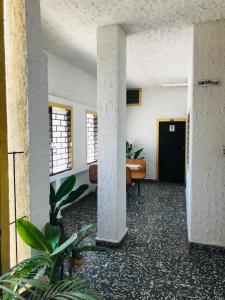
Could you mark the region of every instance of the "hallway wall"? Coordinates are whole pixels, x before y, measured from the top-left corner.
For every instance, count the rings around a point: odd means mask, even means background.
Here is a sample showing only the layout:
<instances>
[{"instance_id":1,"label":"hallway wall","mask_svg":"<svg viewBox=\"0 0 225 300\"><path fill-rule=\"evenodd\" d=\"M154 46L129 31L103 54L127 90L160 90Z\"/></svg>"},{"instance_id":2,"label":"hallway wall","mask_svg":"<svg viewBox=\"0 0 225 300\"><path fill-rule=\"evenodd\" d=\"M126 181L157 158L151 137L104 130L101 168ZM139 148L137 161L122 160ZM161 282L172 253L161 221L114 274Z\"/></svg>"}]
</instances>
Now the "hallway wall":
<instances>
[{"instance_id":1,"label":"hallway wall","mask_svg":"<svg viewBox=\"0 0 225 300\"><path fill-rule=\"evenodd\" d=\"M88 178L87 170L85 148L86 150L86 138L85 115L85 109L97 111L97 107L96 78L95 78L63 60L47 52L48 62L49 100L74 106L74 114L75 126L74 137L75 145L74 149L75 165L73 172L80 173L77 177L81 183L87 182ZM127 139L136 145L144 148L144 155L147 161L147 178L152 179L156 179L156 122L157 118L175 118L186 117L187 88L183 87L164 88L154 87L142 89L142 106L127 106ZM66 173L57 176L58 180L64 179Z\"/></svg>"},{"instance_id":2,"label":"hallway wall","mask_svg":"<svg viewBox=\"0 0 225 300\"><path fill-rule=\"evenodd\" d=\"M68 105L73 107L73 121L74 125L73 136L73 159L74 166L73 170L53 176L49 179L58 187L64 178L72 174L76 174L77 180L77 185L89 183L88 172L88 166L86 160L86 110L92 111L96 111L96 103L97 93L96 78L86 73L72 65L50 53L46 52L48 59L48 73L49 95L49 101Z\"/></svg>"},{"instance_id":3,"label":"hallway wall","mask_svg":"<svg viewBox=\"0 0 225 300\"><path fill-rule=\"evenodd\" d=\"M55 56L48 52L46 52L48 59L48 73L49 95L55 96L69 100L78 103L85 105L96 107L97 103L97 83L96 78L90 75L71 64L60 58Z\"/></svg>"},{"instance_id":4,"label":"hallway wall","mask_svg":"<svg viewBox=\"0 0 225 300\"><path fill-rule=\"evenodd\" d=\"M146 178L151 179L156 179L156 126L158 118L181 118L186 117L187 105L187 88L185 87L162 88L158 87L147 88L142 90L142 106L127 106L127 140L136 146L145 148L143 154L147 162L147 174Z\"/></svg>"}]
</instances>

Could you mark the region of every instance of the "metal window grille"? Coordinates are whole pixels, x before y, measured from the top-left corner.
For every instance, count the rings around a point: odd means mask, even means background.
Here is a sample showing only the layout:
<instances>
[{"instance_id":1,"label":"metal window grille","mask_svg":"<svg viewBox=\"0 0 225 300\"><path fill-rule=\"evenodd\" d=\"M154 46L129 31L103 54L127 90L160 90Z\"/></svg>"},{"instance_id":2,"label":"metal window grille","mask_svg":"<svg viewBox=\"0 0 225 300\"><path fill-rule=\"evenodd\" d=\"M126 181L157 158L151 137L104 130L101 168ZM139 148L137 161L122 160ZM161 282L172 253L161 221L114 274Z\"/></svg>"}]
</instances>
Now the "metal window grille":
<instances>
[{"instance_id":1,"label":"metal window grille","mask_svg":"<svg viewBox=\"0 0 225 300\"><path fill-rule=\"evenodd\" d=\"M49 132L50 170L50 175L54 175L72 169L72 149L71 126L71 110L52 106L49 106Z\"/></svg>"},{"instance_id":2,"label":"metal window grille","mask_svg":"<svg viewBox=\"0 0 225 300\"><path fill-rule=\"evenodd\" d=\"M86 116L87 137L87 163L89 164L97 161L97 115L92 113L87 113Z\"/></svg>"}]
</instances>

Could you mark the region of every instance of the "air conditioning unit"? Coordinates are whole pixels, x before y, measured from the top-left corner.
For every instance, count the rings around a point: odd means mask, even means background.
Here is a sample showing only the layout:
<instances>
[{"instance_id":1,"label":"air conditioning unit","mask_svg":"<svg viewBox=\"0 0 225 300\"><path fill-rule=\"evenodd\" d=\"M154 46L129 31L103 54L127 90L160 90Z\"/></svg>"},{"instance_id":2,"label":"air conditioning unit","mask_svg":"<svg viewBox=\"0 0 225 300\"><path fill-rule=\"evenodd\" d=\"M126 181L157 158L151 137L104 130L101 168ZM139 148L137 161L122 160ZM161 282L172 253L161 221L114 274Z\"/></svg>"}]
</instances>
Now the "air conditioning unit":
<instances>
[{"instance_id":1,"label":"air conditioning unit","mask_svg":"<svg viewBox=\"0 0 225 300\"><path fill-rule=\"evenodd\" d=\"M142 89L140 88L131 88L127 89L127 106L132 106L141 105L141 99Z\"/></svg>"}]
</instances>

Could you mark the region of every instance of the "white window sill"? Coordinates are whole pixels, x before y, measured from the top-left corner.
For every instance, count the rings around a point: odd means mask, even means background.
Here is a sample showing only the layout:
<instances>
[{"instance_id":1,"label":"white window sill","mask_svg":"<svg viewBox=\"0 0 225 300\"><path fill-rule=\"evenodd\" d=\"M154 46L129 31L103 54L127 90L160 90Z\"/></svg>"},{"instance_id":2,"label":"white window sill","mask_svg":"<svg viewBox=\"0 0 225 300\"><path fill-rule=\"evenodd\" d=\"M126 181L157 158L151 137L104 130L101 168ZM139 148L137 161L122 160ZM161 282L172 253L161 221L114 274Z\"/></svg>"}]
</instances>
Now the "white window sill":
<instances>
[{"instance_id":1,"label":"white window sill","mask_svg":"<svg viewBox=\"0 0 225 300\"><path fill-rule=\"evenodd\" d=\"M85 166L87 167L84 167L80 169L75 169L67 171L51 176L50 177L50 182L55 182L57 180L64 179L62 178L68 177L72 175L75 175L83 172L88 171L89 167L90 166Z\"/></svg>"}]
</instances>

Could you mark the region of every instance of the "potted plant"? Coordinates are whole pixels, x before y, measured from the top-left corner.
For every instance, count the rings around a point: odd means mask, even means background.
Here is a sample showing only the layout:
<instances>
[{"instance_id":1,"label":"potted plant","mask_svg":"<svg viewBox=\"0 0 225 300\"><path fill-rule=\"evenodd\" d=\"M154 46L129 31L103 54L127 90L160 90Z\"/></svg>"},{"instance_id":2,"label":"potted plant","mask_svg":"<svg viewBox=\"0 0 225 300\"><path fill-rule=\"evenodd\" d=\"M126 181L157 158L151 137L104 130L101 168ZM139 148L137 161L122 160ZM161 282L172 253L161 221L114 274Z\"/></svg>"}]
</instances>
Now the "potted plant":
<instances>
[{"instance_id":1,"label":"potted plant","mask_svg":"<svg viewBox=\"0 0 225 300\"><path fill-rule=\"evenodd\" d=\"M49 198L50 210L50 224L54 226L62 225L62 222L58 219L58 215L60 211L60 209L64 207L66 205L71 204L77 200L88 188L88 185L85 184L80 186L75 190L73 190L74 187L76 182L76 178L73 174L72 176L68 177L62 184L56 192L52 184L50 184L50 194Z\"/></svg>"},{"instance_id":2,"label":"potted plant","mask_svg":"<svg viewBox=\"0 0 225 300\"><path fill-rule=\"evenodd\" d=\"M144 157L140 157L141 154L143 150L143 148L138 149L133 147L134 146L127 141L126 144L126 158L129 159L144 159Z\"/></svg>"},{"instance_id":3,"label":"potted plant","mask_svg":"<svg viewBox=\"0 0 225 300\"><path fill-rule=\"evenodd\" d=\"M84 244L83 242L89 235L93 233L93 227L95 227L91 224L87 225L84 225L77 233L77 238L76 240L70 248L71 253L70 254L70 264L71 270L69 271L72 271L72 268L79 267L80 267L84 264L84 260L83 253L86 252L101 251L105 251L105 249L101 247L97 246L93 244Z\"/></svg>"},{"instance_id":4,"label":"potted plant","mask_svg":"<svg viewBox=\"0 0 225 300\"><path fill-rule=\"evenodd\" d=\"M68 250L77 238L77 233L75 233L70 237L61 243L60 242L61 233L58 227L47 224L45 230L45 234L43 234L30 222L24 219L19 219L16 223L17 229L24 242L34 249L39 251L41 255L35 256L20 263L5 274L0 277L0 288L3 292L3 299L6 300L18 299L23 300L28 299L39 300L62 299L76 299L93 300L97 299L88 291L85 281L78 278L68 278L60 280L57 271L58 262L64 260L67 256L69 252Z\"/></svg>"},{"instance_id":5,"label":"potted plant","mask_svg":"<svg viewBox=\"0 0 225 300\"><path fill-rule=\"evenodd\" d=\"M51 282L48 280L43 280L44 277L35 270L40 270L39 266L36 261L32 258L18 264L16 267L12 268L9 272L5 274L0 277L0 289L3 293L3 297L0 299L7 300L14 300L12 299L26 300L30 299L35 300L51 300L55 299L92 300L96 300L98 299L89 289L86 281L77 277L73 278L69 278L62 280Z\"/></svg>"}]
</instances>

